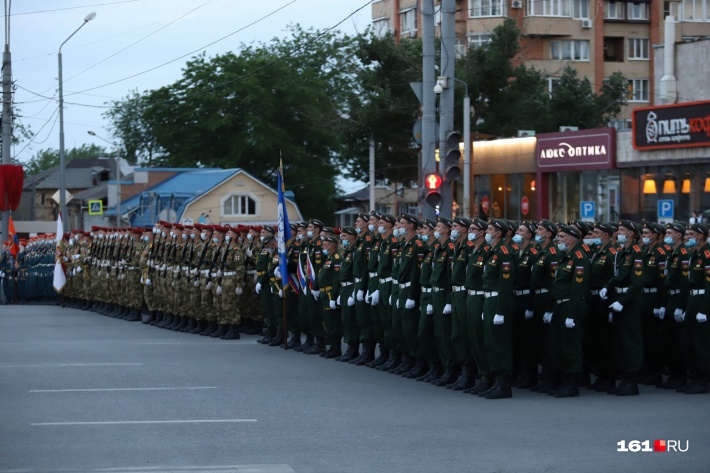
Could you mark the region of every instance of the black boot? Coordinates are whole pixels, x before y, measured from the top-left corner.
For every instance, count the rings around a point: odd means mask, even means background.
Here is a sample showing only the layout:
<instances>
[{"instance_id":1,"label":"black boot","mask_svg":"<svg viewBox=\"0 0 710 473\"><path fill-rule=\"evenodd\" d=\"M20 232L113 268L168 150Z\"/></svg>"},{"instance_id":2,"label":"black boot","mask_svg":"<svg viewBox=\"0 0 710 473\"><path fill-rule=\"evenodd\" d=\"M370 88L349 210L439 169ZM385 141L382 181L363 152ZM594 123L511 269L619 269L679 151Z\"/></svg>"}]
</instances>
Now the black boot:
<instances>
[{"instance_id":1,"label":"black boot","mask_svg":"<svg viewBox=\"0 0 710 473\"><path fill-rule=\"evenodd\" d=\"M375 359L367 364L366 366L372 368L376 368L386 363L389 357L390 351L388 347L381 342L379 345L379 356Z\"/></svg>"},{"instance_id":2,"label":"black boot","mask_svg":"<svg viewBox=\"0 0 710 473\"><path fill-rule=\"evenodd\" d=\"M342 345L341 336L332 336L331 339L331 344L329 350L326 352L324 357L330 359L336 358L342 356Z\"/></svg>"},{"instance_id":3,"label":"black boot","mask_svg":"<svg viewBox=\"0 0 710 473\"><path fill-rule=\"evenodd\" d=\"M416 379L423 376L427 373L429 368L427 363L421 358L417 358L414 368L406 374L406 378L411 379Z\"/></svg>"},{"instance_id":4,"label":"black boot","mask_svg":"<svg viewBox=\"0 0 710 473\"><path fill-rule=\"evenodd\" d=\"M307 351L303 352L310 355L318 355L326 351L325 337L316 337L314 345Z\"/></svg>"},{"instance_id":5,"label":"black boot","mask_svg":"<svg viewBox=\"0 0 710 473\"><path fill-rule=\"evenodd\" d=\"M494 388L485 395L485 399L501 399L512 398L512 391L510 385L510 381L508 376L502 375L504 376L498 376Z\"/></svg>"},{"instance_id":6,"label":"black boot","mask_svg":"<svg viewBox=\"0 0 710 473\"><path fill-rule=\"evenodd\" d=\"M415 361L412 357L406 354L402 354L402 361L396 369L390 372L396 375L402 375L409 372L414 366Z\"/></svg>"},{"instance_id":7,"label":"black boot","mask_svg":"<svg viewBox=\"0 0 710 473\"><path fill-rule=\"evenodd\" d=\"M375 342L373 339L364 343L363 342L364 349L363 347L363 352L354 364L357 366L363 366L370 362L374 360Z\"/></svg>"},{"instance_id":8,"label":"black boot","mask_svg":"<svg viewBox=\"0 0 710 473\"><path fill-rule=\"evenodd\" d=\"M579 397L579 387L581 383L581 374L569 374L565 376L565 381L559 388L547 394L557 398Z\"/></svg>"},{"instance_id":9,"label":"black boot","mask_svg":"<svg viewBox=\"0 0 710 473\"><path fill-rule=\"evenodd\" d=\"M190 316L187 327L185 327L184 332L189 333L194 333L193 331L195 330L198 325L198 321Z\"/></svg>"},{"instance_id":10,"label":"black boot","mask_svg":"<svg viewBox=\"0 0 710 473\"><path fill-rule=\"evenodd\" d=\"M268 344L268 346L270 346L274 347L282 345L284 334L283 330L280 326L276 331L276 332L274 336Z\"/></svg>"},{"instance_id":11,"label":"black boot","mask_svg":"<svg viewBox=\"0 0 710 473\"><path fill-rule=\"evenodd\" d=\"M375 368L376 370L385 371L387 372L397 367L401 362L401 354L393 350L390 350L388 358L385 363Z\"/></svg>"},{"instance_id":12,"label":"black boot","mask_svg":"<svg viewBox=\"0 0 710 473\"><path fill-rule=\"evenodd\" d=\"M710 392L710 382L708 376L696 376L690 383L685 390L685 394L705 394Z\"/></svg>"},{"instance_id":13,"label":"black boot","mask_svg":"<svg viewBox=\"0 0 710 473\"><path fill-rule=\"evenodd\" d=\"M443 375L438 379L431 383L438 387L442 387L455 382L458 377L458 373L455 367L447 367Z\"/></svg>"},{"instance_id":14,"label":"black boot","mask_svg":"<svg viewBox=\"0 0 710 473\"><path fill-rule=\"evenodd\" d=\"M337 361L344 362L348 362L357 358L360 356L359 349L359 342L350 342L346 351L342 356L336 358Z\"/></svg>"},{"instance_id":15,"label":"black boot","mask_svg":"<svg viewBox=\"0 0 710 473\"><path fill-rule=\"evenodd\" d=\"M264 328L262 337L256 341L258 342L256 343L264 344L268 345L272 340L276 333L276 329L272 327L266 327L268 328Z\"/></svg>"},{"instance_id":16,"label":"black boot","mask_svg":"<svg viewBox=\"0 0 710 473\"><path fill-rule=\"evenodd\" d=\"M314 339L312 335L308 334L306 335L306 339L305 341L301 346L294 348L295 351L304 353L312 347L314 343Z\"/></svg>"},{"instance_id":17,"label":"black boot","mask_svg":"<svg viewBox=\"0 0 710 473\"><path fill-rule=\"evenodd\" d=\"M189 316L183 316L180 324L176 327L176 331L182 332L186 332L190 322L190 320L194 320Z\"/></svg>"},{"instance_id":18,"label":"black boot","mask_svg":"<svg viewBox=\"0 0 710 473\"><path fill-rule=\"evenodd\" d=\"M131 309L127 317L126 318L127 321L140 321L141 319L141 313L140 313L139 309L133 308L135 309Z\"/></svg>"},{"instance_id":19,"label":"black boot","mask_svg":"<svg viewBox=\"0 0 710 473\"><path fill-rule=\"evenodd\" d=\"M630 375L626 375L624 379L614 391L613 395L614 394L618 396L634 396L639 394L638 385L634 376Z\"/></svg>"},{"instance_id":20,"label":"black boot","mask_svg":"<svg viewBox=\"0 0 710 473\"><path fill-rule=\"evenodd\" d=\"M417 378L417 381L422 381L428 383L430 383L432 379L436 379L440 378L443 373L443 368L439 362L432 364L428 372L424 376Z\"/></svg>"},{"instance_id":21,"label":"black boot","mask_svg":"<svg viewBox=\"0 0 710 473\"><path fill-rule=\"evenodd\" d=\"M301 332L299 331L294 331L293 330L292 335L287 344L287 348L290 349L295 349L301 346L302 345L301 340Z\"/></svg>"},{"instance_id":22,"label":"black boot","mask_svg":"<svg viewBox=\"0 0 710 473\"><path fill-rule=\"evenodd\" d=\"M475 369L469 365L463 367L461 375L455 384L450 387L454 391L462 391L471 388L475 383ZM446 387L449 389L449 386Z\"/></svg>"},{"instance_id":23,"label":"black boot","mask_svg":"<svg viewBox=\"0 0 710 473\"><path fill-rule=\"evenodd\" d=\"M222 338L226 340L233 340L240 339L240 334L239 329L237 324L230 324L228 330Z\"/></svg>"},{"instance_id":24,"label":"black boot","mask_svg":"<svg viewBox=\"0 0 710 473\"><path fill-rule=\"evenodd\" d=\"M225 334L229 327L225 324L221 324L217 323L217 328L212 332L208 335L212 338L219 338L224 334Z\"/></svg>"},{"instance_id":25,"label":"black boot","mask_svg":"<svg viewBox=\"0 0 710 473\"><path fill-rule=\"evenodd\" d=\"M483 375L477 379L475 385L469 390L470 394L474 395L478 395L491 389L493 384L491 379L487 375Z\"/></svg>"},{"instance_id":26,"label":"black boot","mask_svg":"<svg viewBox=\"0 0 710 473\"><path fill-rule=\"evenodd\" d=\"M209 335L218 329L218 325L216 321L213 320L208 322L206 327L203 331L198 334L202 336L207 336Z\"/></svg>"},{"instance_id":27,"label":"black boot","mask_svg":"<svg viewBox=\"0 0 710 473\"><path fill-rule=\"evenodd\" d=\"M150 311L146 313L141 313L141 322L144 324L150 324L151 321L154 316L154 315L153 311Z\"/></svg>"}]
</instances>

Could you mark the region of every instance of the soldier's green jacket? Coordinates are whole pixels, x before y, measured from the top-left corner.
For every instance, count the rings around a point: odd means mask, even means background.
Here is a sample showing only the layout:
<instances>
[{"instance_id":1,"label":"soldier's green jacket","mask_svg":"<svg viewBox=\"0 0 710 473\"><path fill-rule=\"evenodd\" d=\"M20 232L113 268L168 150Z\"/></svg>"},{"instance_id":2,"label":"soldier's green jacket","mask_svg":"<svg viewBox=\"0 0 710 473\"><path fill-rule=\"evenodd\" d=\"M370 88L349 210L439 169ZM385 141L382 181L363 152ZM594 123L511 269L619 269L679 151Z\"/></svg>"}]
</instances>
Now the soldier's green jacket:
<instances>
[{"instance_id":1,"label":"soldier's green jacket","mask_svg":"<svg viewBox=\"0 0 710 473\"><path fill-rule=\"evenodd\" d=\"M327 255L327 258L319 270L317 278L320 295L319 299L323 308L330 311L330 301L337 301L340 291L340 275L342 256L342 250L338 248L331 254Z\"/></svg>"}]
</instances>

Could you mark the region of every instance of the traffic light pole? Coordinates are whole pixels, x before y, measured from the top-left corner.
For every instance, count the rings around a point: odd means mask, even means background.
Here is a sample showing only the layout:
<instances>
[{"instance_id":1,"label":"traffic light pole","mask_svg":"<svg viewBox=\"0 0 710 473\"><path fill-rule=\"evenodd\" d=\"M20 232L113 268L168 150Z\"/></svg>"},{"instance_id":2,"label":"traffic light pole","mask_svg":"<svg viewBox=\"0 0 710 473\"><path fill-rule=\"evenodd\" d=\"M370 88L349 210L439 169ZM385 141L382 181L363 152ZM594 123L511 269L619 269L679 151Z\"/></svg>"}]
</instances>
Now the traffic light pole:
<instances>
[{"instance_id":1,"label":"traffic light pole","mask_svg":"<svg viewBox=\"0 0 710 473\"><path fill-rule=\"evenodd\" d=\"M436 77L435 64L435 17L433 0L422 0L423 56L422 99L422 151L420 175L420 187L426 196L427 188L426 177L432 173L436 172L435 149L436 135L435 137L436 123L435 97L434 90ZM422 218L436 219L436 209L423 198L421 200Z\"/></svg>"},{"instance_id":2,"label":"traffic light pole","mask_svg":"<svg viewBox=\"0 0 710 473\"><path fill-rule=\"evenodd\" d=\"M456 0L442 0L441 7L441 75L451 79L455 76L455 26ZM454 122L453 118L454 106L454 87L446 87L441 91L439 109L440 119L439 142L441 151L446 141L446 134L453 129ZM441 189L442 201L440 207L440 216L451 217L452 213L454 182L449 179L445 179Z\"/></svg>"}]
</instances>

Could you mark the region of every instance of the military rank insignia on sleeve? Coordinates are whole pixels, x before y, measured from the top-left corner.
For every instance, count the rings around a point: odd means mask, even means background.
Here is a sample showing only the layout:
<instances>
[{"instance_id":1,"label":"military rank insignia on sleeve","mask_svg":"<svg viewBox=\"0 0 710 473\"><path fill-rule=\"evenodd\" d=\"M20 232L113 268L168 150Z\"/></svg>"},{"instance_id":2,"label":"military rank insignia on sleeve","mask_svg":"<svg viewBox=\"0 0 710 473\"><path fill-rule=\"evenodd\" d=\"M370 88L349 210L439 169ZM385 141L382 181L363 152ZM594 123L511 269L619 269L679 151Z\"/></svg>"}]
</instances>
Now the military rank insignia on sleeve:
<instances>
[{"instance_id":1,"label":"military rank insignia on sleeve","mask_svg":"<svg viewBox=\"0 0 710 473\"><path fill-rule=\"evenodd\" d=\"M576 266L575 271L575 281L578 283L582 283L584 280L584 267L582 266Z\"/></svg>"},{"instance_id":2,"label":"military rank insignia on sleeve","mask_svg":"<svg viewBox=\"0 0 710 473\"><path fill-rule=\"evenodd\" d=\"M503 262L501 266L502 274L503 278L505 279L509 279L511 275L511 263L509 262Z\"/></svg>"},{"instance_id":3,"label":"military rank insignia on sleeve","mask_svg":"<svg viewBox=\"0 0 710 473\"><path fill-rule=\"evenodd\" d=\"M643 261L641 260L634 260L634 272L636 276L641 276L643 273Z\"/></svg>"}]
</instances>

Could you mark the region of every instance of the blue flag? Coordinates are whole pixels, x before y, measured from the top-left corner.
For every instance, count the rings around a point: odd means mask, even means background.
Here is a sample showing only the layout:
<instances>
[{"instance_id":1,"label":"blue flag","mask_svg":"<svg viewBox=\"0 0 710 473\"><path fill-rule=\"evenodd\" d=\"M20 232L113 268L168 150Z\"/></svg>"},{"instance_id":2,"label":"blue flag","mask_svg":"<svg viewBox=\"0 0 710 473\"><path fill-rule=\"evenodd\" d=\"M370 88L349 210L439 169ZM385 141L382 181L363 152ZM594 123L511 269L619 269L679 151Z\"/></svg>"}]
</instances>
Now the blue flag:
<instances>
[{"instance_id":1,"label":"blue flag","mask_svg":"<svg viewBox=\"0 0 710 473\"><path fill-rule=\"evenodd\" d=\"M284 289L290 283L287 265L286 246L286 242L291 239L291 230L285 203L284 192L284 187L282 173L282 166L278 171L278 250L280 265L280 271Z\"/></svg>"}]
</instances>

